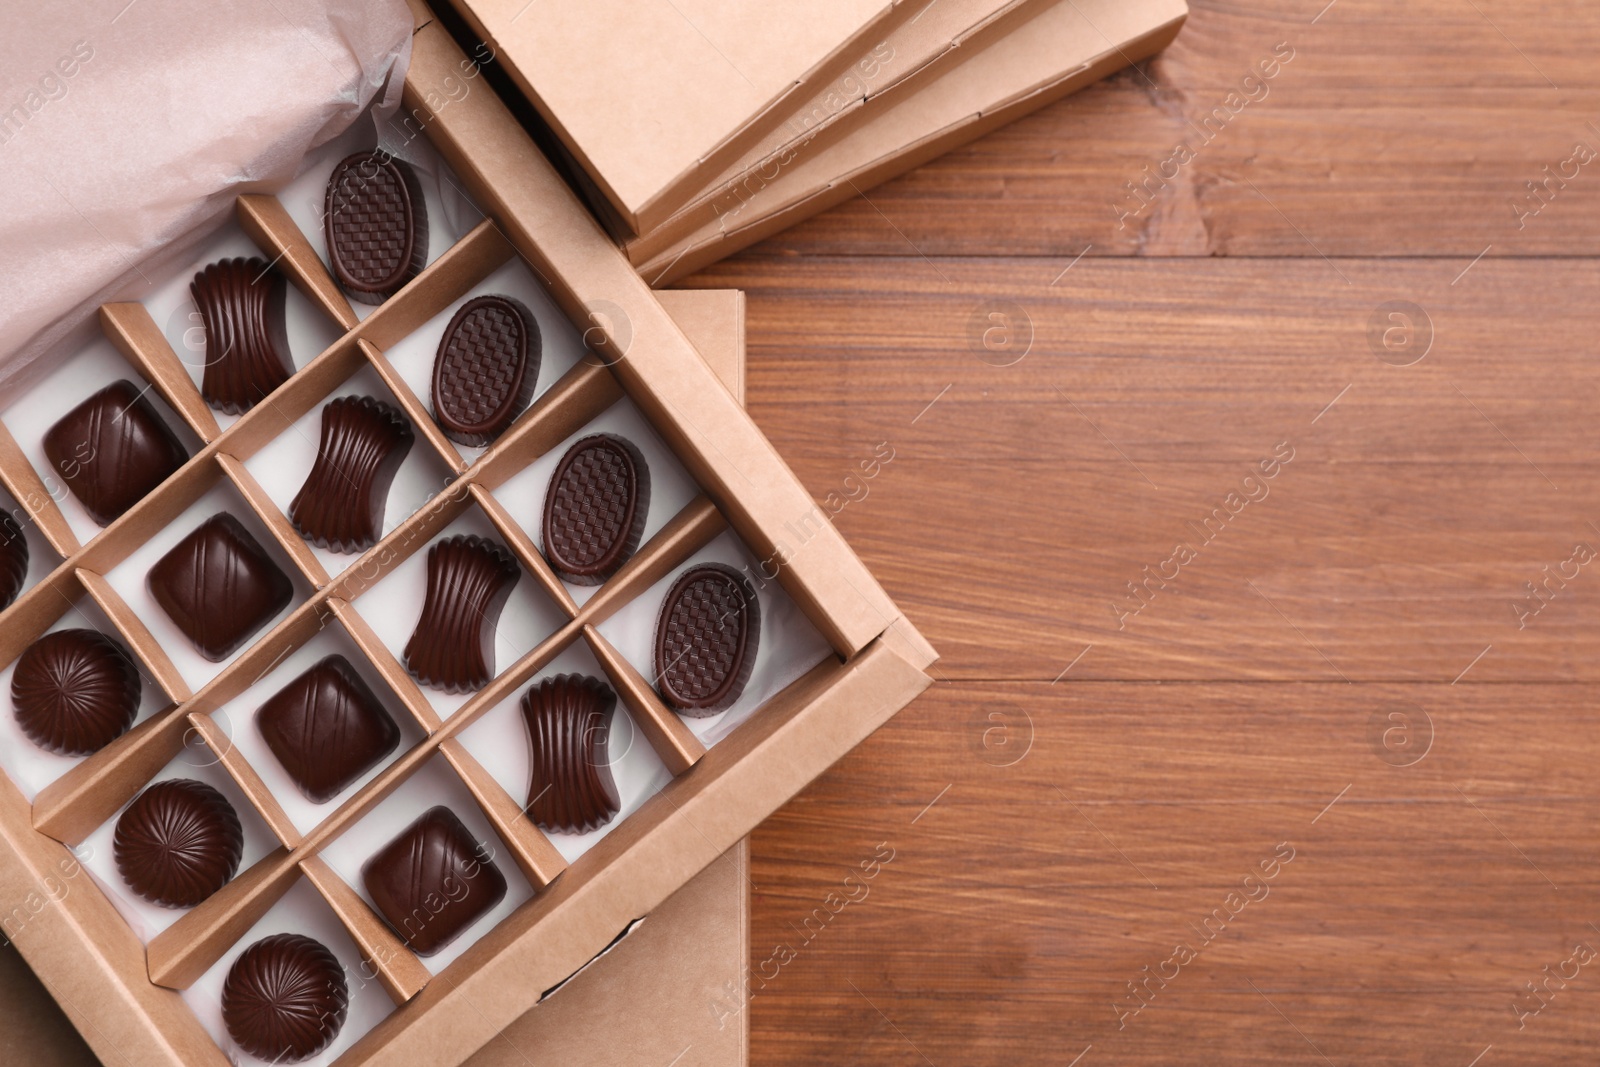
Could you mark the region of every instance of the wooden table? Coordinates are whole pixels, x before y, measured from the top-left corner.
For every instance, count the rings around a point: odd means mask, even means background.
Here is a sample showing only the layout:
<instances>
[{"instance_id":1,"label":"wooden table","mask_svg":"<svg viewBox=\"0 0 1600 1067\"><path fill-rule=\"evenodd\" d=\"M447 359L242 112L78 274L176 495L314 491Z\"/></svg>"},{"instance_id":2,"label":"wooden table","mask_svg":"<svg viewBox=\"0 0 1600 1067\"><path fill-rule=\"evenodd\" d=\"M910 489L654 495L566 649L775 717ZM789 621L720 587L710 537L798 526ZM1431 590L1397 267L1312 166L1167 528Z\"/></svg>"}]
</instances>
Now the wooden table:
<instances>
[{"instance_id":1,"label":"wooden table","mask_svg":"<svg viewBox=\"0 0 1600 1067\"><path fill-rule=\"evenodd\" d=\"M1600 475L1596 333L1600 320L1600 12L1584 1L1196 0L1190 24L1168 53L774 239L689 283L749 290L750 409L816 496L855 494L835 521L941 653L936 686L754 836L753 1060L757 1064L1539 1064L1592 1061L1600 1038L1600 722ZM1295 58L1208 142L1195 127L1283 42ZM1199 149L1144 206L1127 191L1187 139ZM887 448L894 458L865 479L860 466Z\"/></svg>"}]
</instances>

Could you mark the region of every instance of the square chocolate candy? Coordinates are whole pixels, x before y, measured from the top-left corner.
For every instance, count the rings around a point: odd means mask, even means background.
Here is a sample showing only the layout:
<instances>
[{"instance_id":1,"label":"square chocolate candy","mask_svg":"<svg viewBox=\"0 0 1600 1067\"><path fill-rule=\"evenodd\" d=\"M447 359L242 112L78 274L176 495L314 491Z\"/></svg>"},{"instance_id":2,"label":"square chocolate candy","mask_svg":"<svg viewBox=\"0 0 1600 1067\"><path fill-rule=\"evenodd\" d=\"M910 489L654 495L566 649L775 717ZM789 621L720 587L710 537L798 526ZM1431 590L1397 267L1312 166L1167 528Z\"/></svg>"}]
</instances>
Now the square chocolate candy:
<instances>
[{"instance_id":1,"label":"square chocolate candy","mask_svg":"<svg viewBox=\"0 0 1600 1067\"><path fill-rule=\"evenodd\" d=\"M258 711L257 724L266 743L305 796L317 804L335 797L395 749L400 740L400 730L376 696L343 656L334 655L321 660L269 699Z\"/></svg>"},{"instance_id":2,"label":"square chocolate candy","mask_svg":"<svg viewBox=\"0 0 1600 1067\"><path fill-rule=\"evenodd\" d=\"M226 512L216 514L185 537L153 566L145 579L151 595L204 658L220 662L243 645L290 603L294 590L290 580L243 525Z\"/></svg>"},{"instance_id":3,"label":"square chocolate candy","mask_svg":"<svg viewBox=\"0 0 1600 1067\"><path fill-rule=\"evenodd\" d=\"M363 865L362 878L368 894L387 923L419 956L432 956L446 947L505 898L507 881L460 819L445 806L433 807Z\"/></svg>"}]
</instances>

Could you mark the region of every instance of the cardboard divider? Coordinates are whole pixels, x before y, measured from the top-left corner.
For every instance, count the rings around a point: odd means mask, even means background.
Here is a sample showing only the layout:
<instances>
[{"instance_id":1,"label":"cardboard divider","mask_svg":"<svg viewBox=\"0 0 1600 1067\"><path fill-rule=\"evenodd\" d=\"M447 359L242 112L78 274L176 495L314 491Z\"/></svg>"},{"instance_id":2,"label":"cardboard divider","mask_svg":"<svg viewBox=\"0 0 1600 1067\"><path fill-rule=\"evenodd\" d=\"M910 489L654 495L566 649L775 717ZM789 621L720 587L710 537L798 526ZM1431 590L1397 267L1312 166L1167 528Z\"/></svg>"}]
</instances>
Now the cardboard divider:
<instances>
[{"instance_id":1,"label":"cardboard divider","mask_svg":"<svg viewBox=\"0 0 1600 1067\"><path fill-rule=\"evenodd\" d=\"M258 481L239 460L219 452L216 458L224 473L314 589L319 589L329 584L330 576L308 544Z\"/></svg>"},{"instance_id":2,"label":"cardboard divider","mask_svg":"<svg viewBox=\"0 0 1600 1067\"><path fill-rule=\"evenodd\" d=\"M143 621L132 611L106 578L98 574L80 568L75 571L79 583L116 627L120 636L173 703L182 704L191 698L192 692L175 665Z\"/></svg>"},{"instance_id":3,"label":"cardboard divider","mask_svg":"<svg viewBox=\"0 0 1600 1067\"><path fill-rule=\"evenodd\" d=\"M690 502L628 560L626 564L585 603L577 618L586 625L598 626L628 602L663 578L690 556L727 529L727 522L711 500L702 495Z\"/></svg>"},{"instance_id":4,"label":"cardboard divider","mask_svg":"<svg viewBox=\"0 0 1600 1067\"><path fill-rule=\"evenodd\" d=\"M334 597L327 604L346 632L406 708L416 723L429 735L437 730L443 722L415 680L361 615L347 601Z\"/></svg>"},{"instance_id":5,"label":"cardboard divider","mask_svg":"<svg viewBox=\"0 0 1600 1067\"><path fill-rule=\"evenodd\" d=\"M300 869L338 918L360 951L366 964L395 1004L403 1004L417 994L432 977L427 968L354 889L347 884L319 857L312 856L300 861Z\"/></svg>"},{"instance_id":6,"label":"cardboard divider","mask_svg":"<svg viewBox=\"0 0 1600 1067\"><path fill-rule=\"evenodd\" d=\"M498 488L507 479L569 437L623 397L623 391L614 377L598 359L585 358L579 361L518 418L511 428L480 457L475 470L475 482L491 490Z\"/></svg>"},{"instance_id":7,"label":"cardboard divider","mask_svg":"<svg viewBox=\"0 0 1600 1067\"><path fill-rule=\"evenodd\" d=\"M434 497L332 580L326 591L329 596L352 602L416 552L424 547L441 531L463 513L471 504L470 481L462 477Z\"/></svg>"},{"instance_id":8,"label":"cardboard divider","mask_svg":"<svg viewBox=\"0 0 1600 1067\"><path fill-rule=\"evenodd\" d=\"M608 676L619 696L658 755L674 776L683 774L696 764L707 752L705 745L697 738L679 716L666 707L650 682L591 625L585 625L582 632L588 646Z\"/></svg>"},{"instance_id":9,"label":"cardboard divider","mask_svg":"<svg viewBox=\"0 0 1600 1067\"><path fill-rule=\"evenodd\" d=\"M206 744L283 846L292 849L300 843L301 835L286 812L263 780L232 741L226 731L208 714L195 713L187 716L190 726Z\"/></svg>"},{"instance_id":10,"label":"cardboard divider","mask_svg":"<svg viewBox=\"0 0 1600 1067\"><path fill-rule=\"evenodd\" d=\"M346 331L353 329L361 321L310 243L278 199L272 196L244 195L237 198L235 215L241 228L282 272L321 310Z\"/></svg>"},{"instance_id":11,"label":"cardboard divider","mask_svg":"<svg viewBox=\"0 0 1600 1067\"><path fill-rule=\"evenodd\" d=\"M489 710L512 695L577 639L582 625L573 619L495 677L445 721L437 736L442 740L455 736Z\"/></svg>"},{"instance_id":12,"label":"cardboard divider","mask_svg":"<svg viewBox=\"0 0 1600 1067\"><path fill-rule=\"evenodd\" d=\"M119 809L184 748L191 727L180 705L173 705L138 724L98 752L87 757L38 793L32 805L32 822L36 831L68 845L77 845Z\"/></svg>"},{"instance_id":13,"label":"cardboard divider","mask_svg":"<svg viewBox=\"0 0 1600 1067\"><path fill-rule=\"evenodd\" d=\"M147 956L150 978L154 984L174 989L187 988L221 958L291 887L301 872L291 851L281 846L238 875L148 943Z\"/></svg>"},{"instance_id":14,"label":"cardboard divider","mask_svg":"<svg viewBox=\"0 0 1600 1067\"><path fill-rule=\"evenodd\" d=\"M6 625L0 625L0 668L8 665L18 658L30 644L45 633L73 607L85 592L75 572L64 567L53 570L49 577L25 592L5 613Z\"/></svg>"},{"instance_id":15,"label":"cardboard divider","mask_svg":"<svg viewBox=\"0 0 1600 1067\"><path fill-rule=\"evenodd\" d=\"M0 421L0 482L38 526L40 531L55 551L64 558L72 557L80 549L80 544L52 494L7 427Z\"/></svg>"},{"instance_id":16,"label":"cardboard divider","mask_svg":"<svg viewBox=\"0 0 1600 1067\"><path fill-rule=\"evenodd\" d=\"M492 221L486 220L477 225L364 320L355 332L381 349L386 349L412 333L516 254Z\"/></svg>"},{"instance_id":17,"label":"cardboard divider","mask_svg":"<svg viewBox=\"0 0 1600 1067\"><path fill-rule=\"evenodd\" d=\"M566 869L566 861L513 797L468 751L458 739L447 739L440 746L440 751L472 794L502 840L512 852L512 858L524 875L536 889L548 886Z\"/></svg>"},{"instance_id":18,"label":"cardboard divider","mask_svg":"<svg viewBox=\"0 0 1600 1067\"><path fill-rule=\"evenodd\" d=\"M199 690L185 707L186 712L210 713L219 709L242 694L326 625L331 613L326 605L326 592L317 592L288 614L282 621L258 638Z\"/></svg>"},{"instance_id":19,"label":"cardboard divider","mask_svg":"<svg viewBox=\"0 0 1600 1067\"><path fill-rule=\"evenodd\" d=\"M358 342L359 349L405 412L415 432L420 435L454 474L459 475L466 471L468 463L440 429L431 412L380 349L369 341L363 339Z\"/></svg>"},{"instance_id":20,"label":"cardboard divider","mask_svg":"<svg viewBox=\"0 0 1600 1067\"><path fill-rule=\"evenodd\" d=\"M202 442L208 443L221 434L219 424L184 365L142 303L102 304L99 313L99 322L103 333L185 421Z\"/></svg>"},{"instance_id":21,"label":"cardboard divider","mask_svg":"<svg viewBox=\"0 0 1600 1067\"><path fill-rule=\"evenodd\" d=\"M485 488L475 484L470 487L473 499L545 594L549 596L569 618L578 615L578 608L565 584L559 579L529 535L498 500Z\"/></svg>"}]
</instances>

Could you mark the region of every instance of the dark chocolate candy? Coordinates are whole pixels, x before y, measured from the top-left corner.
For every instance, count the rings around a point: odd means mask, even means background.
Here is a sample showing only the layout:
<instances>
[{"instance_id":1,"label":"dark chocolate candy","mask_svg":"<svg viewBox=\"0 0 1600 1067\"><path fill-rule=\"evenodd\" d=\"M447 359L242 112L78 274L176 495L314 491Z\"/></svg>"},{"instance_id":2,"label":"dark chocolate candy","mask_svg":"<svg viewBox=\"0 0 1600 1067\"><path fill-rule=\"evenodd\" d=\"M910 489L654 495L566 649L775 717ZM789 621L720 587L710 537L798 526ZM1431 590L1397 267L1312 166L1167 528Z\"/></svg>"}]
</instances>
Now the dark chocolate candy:
<instances>
[{"instance_id":1,"label":"dark chocolate candy","mask_svg":"<svg viewBox=\"0 0 1600 1067\"><path fill-rule=\"evenodd\" d=\"M13 673L11 696L16 718L23 732L42 749L66 755L86 755L97 751L127 731L138 711L141 689L140 673L127 649L116 640L91 629L67 629L48 633L31 644L22 654Z\"/></svg>"},{"instance_id":2,"label":"dark chocolate candy","mask_svg":"<svg viewBox=\"0 0 1600 1067\"><path fill-rule=\"evenodd\" d=\"M475 536L455 536L435 543L428 552L426 594L419 620L404 652L406 668L423 683L449 693L474 691L486 684L495 674L494 638L497 619L522 573L512 555L497 542Z\"/></svg>"},{"instance_id":3,"label":"dark chocolate candy","mask_svg":"<svg viewBox=\"0 0 1600 1067\"><path fill-rule=\"evenodd\" d=\"M20 594L25 583L29 564L29 548L22 528L8 512L0 509L0 610L10 606Z\"/></svg>"},{"instance_id":4,"label":"dark chocolate candy","mask_svg":"<svg viewBox=\"0 0 1600 1067\"><path fill-rule=\"evenodd\" d=\"M754 668L760 636L760 610L755 591L747 579L733 568L720 564L703 564L685 571L670 588L657 621L653 664L660 694L671 707L690 717L705 717L728 708L738 699Z\"/></svg>"},{"instance_id":5,"label":"dark chocolate candy","mask_svg":"<svg viewBox=\"0 0 1600 1067\"><path fill-rule=\"evenodd\" d=\"M211 407L235 415L247 411L287 380L294 372L286 333L285 312L287 284L282 275L261 258L234 258L211 264L195 276L190 289L204 326L206 359L200 391Z\"/></svg>"},{"instance_id":6,"label":"dark chocolate candy","mask_svg":"<svg viewBox=\"0 0 1600 1067\"><path fill-rule=\"evenodd\" d=\"M537 826L550 830L580 834L607 824L621 809L608 754L609 735L617 697L609 685L591 677L565 673L545 680L525 693L520 703L529 731L531 750L531 778L527 811Z\"/></svg>"},{"instance_id":7,"label":"dark chocolate candy","mask_svg":"<svg viewBox=\"0 0 1600 1067\"><path fill-rule=\"evenodd\" d=\"M353 300L377 305L397 292L426 266L428 247L427 205L413 166L380 150L356 153L341 161L332 172L326 191L324 229L331 266L340 285Z\"/></svg>"},{"instance_id":8,"label":"dark chocolate candy","mask_svg":"<svg viewBox=\"0 0 1600 1067\"><path fill-rule=\"evenodd\" d=\"M368 686L343 656L334 655L321 660L269 699L258 711L257 724L267 744L304 795L318 804L330 800L393 751L400 741L400 729Z\"/></svg>"},{"instance_id":9,"label":"dark chocolate candy","mask_svg":"<svg viewBox=\"0 0 1600 1067\"><path fill-rule=\"evenodd\" d=\"M218 513L187 535L152 567L146 578L150 594L205 658L219 662L240 647L290 603L294 591L290 580L243 525L227 513Z\"/></svg>"},{"instance_id":10,"label":"dark chocolate candy","mask_svg":"<svg viewBox=\"0 0 1600 1067\"><path fill-rule=\"evenodd\" d=\"M537 321L523 304L506 296L481 296L466 302L453 316L441 338L434 365L431 393L432 409L436 420L448 438L467 446L487 445L505 431L527 405L535 389L541 360L541 339Z\"/></svg>"},{"instance_id":11,"label":"dark chocolate candy","mask_svg":"<svg viewBox=\"0 0 1600 1067\"><path fill-rule=\"evenodd\" d=\"M445 806L433 807L364 864L362 875L366 890L378 911L395 932L419 956L432 956L444 948L503 899L507 889L507 881L459 818Z\"/></svg>"},{"instance_id":12,"label":"dark chocolate candy","mask_svg":"<svg viewBox=\"0 0 1600 1067\"><path fill-rule=\"evenodd\" d=\"M113 843L114 859L124 880L140 897L165 907L174 908L197 906L228 882L237 871L243 852L243 834L240 819L229 801L212 786L190 779L171 779L152 784L123 812L116 826Z\"/></svg>"},{"instance_id":13,"label":"dark chocolate candy","mask_svg":"<svg viewBox=\"0 0 1600 1067\"><path fill-rule=\"evenodd\" d=\"M337 552L355 553L370 548L381 536L388 491L414 440L410 422L398 408L373 398L348 396L336 399L323 407L319 451L308 477L291 504L288 516L298 531L310 542Z\"/></svg>"},{"instance_id":14,"label":"dark chocolate candy","mask_svg":"<svg viewBox=\"0 0 1600 1067\"><path fill-rule=\"evenodd\" d=\"M57 421L43 437L43 450L49 462L97 524L106 527L182 466L189 457L186 449L135 384L121 379L93 394Z\"/></svg>"},{"instance_id":15,"label":"dark chocolate candy","mask_svg":"<svg viewBox=\"0 0 1600 1067\"><path fill-rule=\"evenodd\" d=\"M348 988L341 964L325 945L301 934L283 933L263 938L242 951L230 968L222 990L222 1011L225 1025L234 1042L251 1055L272 1063L298 1063L318 1054L335 1040L346 1021L348 1010Z\"/></svg>"},{"instance_id":16,"label":"dark chocolate candy","mask_svg":"<svg viewBox=\"0 0 1600 1067\"><path fill-rule=\"evenodd\" d=\"M643 455L631 442L612 434L595 434L579 440L562 458L551 480L546 499L543 521L544 550L556 574L577 585L598 585L610 577L636 552L646 522L650 497L650 474Z\"/></svg>"}]
</instances>

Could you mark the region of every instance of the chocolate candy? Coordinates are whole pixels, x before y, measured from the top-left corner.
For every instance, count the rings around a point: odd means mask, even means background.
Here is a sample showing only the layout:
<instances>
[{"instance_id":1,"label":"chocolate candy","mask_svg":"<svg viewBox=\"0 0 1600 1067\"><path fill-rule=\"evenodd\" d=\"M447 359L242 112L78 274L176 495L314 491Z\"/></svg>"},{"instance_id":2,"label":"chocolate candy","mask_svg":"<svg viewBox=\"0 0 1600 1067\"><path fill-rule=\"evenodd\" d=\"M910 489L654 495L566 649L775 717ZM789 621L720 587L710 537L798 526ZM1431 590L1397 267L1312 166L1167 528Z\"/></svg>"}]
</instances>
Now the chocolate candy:
<instances>
[{"instance_id":1,"label":"chocolate candy","mask_svg":"<svg viewBox=\"0 0 1600 1067\"><path fill-rule=\"evenodd\" d=\"M299 1063L319 1053L336 1039L347 1018L349 997L343 969L334 955L324 944L300 934L284 933L263 938L244 950L230 968L222 990L222 1014L228 1033L244 1051L270 1063Z\"/></svg>"},{"instance_id":2,"label":"chocolate candy","mask_svg":"<svg viewBox=\"0 0 1600 1067\"><path fill-rule=\"evenodd\" d=\"M395 749L400 739L399 728L364 681L343 656L334 655L321 660L274 695L258 711L257 724L267 744L304 795L317 804L333 798Z\"/></svg>"},{"instance_id":3,"label":"chocolate candy","mask_svg":"<svg viewBox=\"0 0 1600 1067\"><path fill-rule=\"evenodd\" d=\"M419 620L403 652L407 669L423 683L451 694L478 690L494 676L494 635L499 615L522 573L515 560L501 544L476 536L457 536L437 542L429 550L427 562L428 575L425 599Z\"/></svg>"},{"instance_id":4,"label":"chocolate candy","mask_svg":"<svg viewBox=\"0 0 1600 1067\"><path fill-rule=\"evenodd\" d=\"M246 412L289 378L294 371L287 339L285 316L287 284L282 275L260 258L234 258L211 264L195 276L190 288L204 328L206 360L200 392L212 407L229 414Z\"/></svg>"},{"instance_id":5,"label":"chocolate candy","mask_svg":"<svg viewBox=\"0 0 1600 1067\"><path fill-rule=\"evenodd\" d=\"M155 600L205 659L220 662L246 642L289 603L294 592L290 580L243 525L227 513L218 513L186 536L153 566L147 576L147 587Z\"/></svg>"},{"instance_id":6,"label":"chocolate candy","mask_svg":"<svg viewBox=\"0 0 1600 1067\"><path fill-rule=\"evenodd\" d=\"M566 673L546 680L525 692L520 704L529 730L532 768L527 811L537 826L550 830L579 834L607 824L621 808L608 756L609 735L617 698L610 686L592 677Z\"/></svg>"},{"instance_id":7,"label":"chocolate candy","mask_svg":"<svg viewBox=\"0 0 1600 1067\"><path fill-rule=\"evenodd\" d=\"M129 381L119 380L93 394L55 423L43 438L43 452L69 489L100 526L109 525L182 466L189 457L186 449L137 387Z\"/></svg>"},{"instance_id":8,"label":"chocolate candy","mask_svg":"<svg viewBox=\"0 0 1600 1067\"><path fill-rule=\"evenodd\" d=\"M0 510L0 610L10 606L20 594L25 583L29 564L29 548L22 528L8 512Z\"/></svg>"},{"instance_id":9,"label":"chocolate candy","mask_svg":"<svg viewBox=\"0 0 1600 1067\"><path fill-rule=\"evenodd\" d=\"M614 574L636 552L648 514L650 495L650 474L643 456L631 442L612 434L597 434L580 439L562 458L551 480L544 509L543 534L546 555L558 576L576 585L598 585Z\"/></svg>"},{"instance_id":10,"label":"chocolate candy","mask_svg":"<svg viewBox=\"0 0 1600 1067\"><path fill-rule=\"evenodd\" d=\"M326 242L333 272L342 288L353 300L379 305L422 271L427 261L428 235L426 202L416 172L409 164L380 150L357 153L341 161L332 172L326 191L324 225Z\"/></svg>"},{"instance_id":11,"label":"chocolate candy","mask_svg":"<svg viewBox=\"0 0 1600 1067\"><path fill-rule=\"evenodd\" d=\"M728 708L738 699L754 667L760 636L760 608L755 592L748 580L733 568L720 564L704 564L685 571L669 589L656 624L654 666L660 695L671 707L690 717L705 717Z\"/></svg>"},{"instance_id":12,"label":"chocolate candy","mask_svg":"<svg viewBox=\"0 0 1600 1067\"><path fill-rule=\"evenodd\" d=\"M346 397L336 399L323 407L319 451L312 468L288 510L291 522L306 540L336 552L354 553L372 547L381 536L387 496L391 485L414 440L410 422L399 409L374 397Z\"/></svg>"},{"instance_id":13,"label":"chocolate candy","mask_svg":"<svg viewBox=\"0 0 1600 1067\"><path fill-rule=\"evenodd\" d=\"M112 846L117 867L128 886L144 899L168 908L192 907L205 900L234 877L242 857L243 833L239 817L227 799L212 786L190 779L172 779L153 784L140 794L118 819Z\"/></svg>"},{"instance_id":14,"label":"chocolate candy","mask_svg":"<svg viewBox=\"0 0 1600 1067\"><path fill-rule=\"evenodd\" d=\"M13 673L11 697L17 722L28 738L45 750L65 755L85 755L95 752L126 732L136 716L140 701L141 677L131 655L118 641L91 629L67 629L48 633L31 644L22 654Z\"/></svg>"},{"instance_id":15,"label":"chocolate candy","mask_svg":"<svg viewBox=\"0 0 1600 1067\"><path fill-rule=\"evenodd\" d=\"M465 302L452 318L442 336L434 364L431 394L433 415L448 438L467 446L486 445L504 432L527 405L535 389L541 360L541 338L536 320L523 304L506 296L481 296Z\"/></svg>"},{"instance_id":16,"label":"chocolate candy","mask_svg":"<svg viewBox=\"0 0 1600 1067\"><path fill-rule=\"evenodd\" d=\"M365 864L361 873L366 890L378 911L395 932L418 956L431 956L443 949L505 897L507 881L458 817L447 808L440 806L430 809Z\"/></svg>"}]
</instances>

